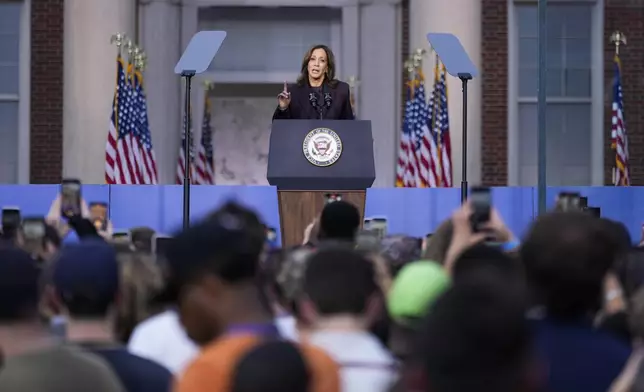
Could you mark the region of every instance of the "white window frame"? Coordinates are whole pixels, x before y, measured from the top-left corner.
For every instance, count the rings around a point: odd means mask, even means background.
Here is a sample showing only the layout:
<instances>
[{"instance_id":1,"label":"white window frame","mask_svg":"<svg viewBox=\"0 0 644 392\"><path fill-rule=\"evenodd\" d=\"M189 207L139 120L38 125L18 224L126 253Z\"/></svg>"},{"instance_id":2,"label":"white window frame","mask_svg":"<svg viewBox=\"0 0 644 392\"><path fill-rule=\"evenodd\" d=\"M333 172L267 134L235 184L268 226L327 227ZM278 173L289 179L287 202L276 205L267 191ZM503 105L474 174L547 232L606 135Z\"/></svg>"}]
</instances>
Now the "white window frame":
<instances>
[{"instance_id":1,"label":"white window frame","mask_svg":"<svg viewBox=\"0 0 644 392\"><path fill-rule=\"evenodd\" d=\"M18 184L29 184L30 180L30 76L31 68L30 64L31 52L31 39L30 35L31 27L31 0L19 0L15 2L22 2L19 39L19 90L17 94L0 94L0 102L18 102L18 130L17 143L16 178Z\"/></svg>"},{"instance_id":2,"label":"white window frame","mask_svg":"<svg viewBox=\"0 0 644 392\"><path fill-rule=\"evenodd\" d=\"M549 3L592 3L591 50L591 99L566 97L556 98L548 98L548 103L591 103L591 158L591 186L604 186L604 101L604 45L603 41L604 25L603 21L604 7L604 0L550 0ZM519 49L518 22L516 16L517 4L536 4L536 0L508 0L508 161L508 186L518 186L520 182L520 164L519 107L520 103L537 103L537 98L519 98Z\"/></svg>"}]
</instances>

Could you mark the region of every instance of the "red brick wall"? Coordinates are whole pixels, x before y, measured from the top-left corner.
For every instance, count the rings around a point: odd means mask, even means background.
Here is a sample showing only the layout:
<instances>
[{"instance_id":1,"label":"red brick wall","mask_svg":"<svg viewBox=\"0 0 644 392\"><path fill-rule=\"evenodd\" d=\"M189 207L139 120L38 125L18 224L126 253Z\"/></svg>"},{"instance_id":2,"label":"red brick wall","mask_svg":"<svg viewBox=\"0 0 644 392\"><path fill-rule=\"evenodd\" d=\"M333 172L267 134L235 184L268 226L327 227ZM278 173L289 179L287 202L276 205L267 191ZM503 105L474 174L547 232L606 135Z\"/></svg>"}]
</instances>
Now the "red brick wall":
<instances>
[{"instance_id":1,"label":"red brick wall","mask_svg":"<svg viewBox=\"0 0 644 392\"><path fill-rule=\"evenodd\" d=\"M622 82L626 127L629 143L629 160L631 181L633 185L644 185L644 24L644 5L641 1L625 0L605 0L604 25L604 78L605 82L604 143L604 156L605 184L612 184L612 170L615 160L615 153L610 148L610 139L612 92L612 86L614 75L614 61L615 47L610 42L610 36L616 30L622 31L627 39L627 45L620 48L620 57L622 64Z\"/></svg>"},{"instance_id":2,"label":"red brick wall","mask_svg":"<svg viewBox=\"0 0 644 392\"><path fill-rule=\"evenodd\" d=\"M30 183L60 183L62 174L63 134L63 36L64 0L32 0L31 7L31 84Z\"/></svg>"},{"instance_id":3,"label":"red brick wall","mask_svg":"<svg viewBox=\"0 0 644 392\"><path fill-rule=\"evenodd\" d=\"M481 65L482 91L482 138L481 142L482 150L482 184L489 186L507 186L507 132L508 128L507 119L508 63L508 5L507 0L482 0L482 54Z\"/></svg>"}]
</instances>

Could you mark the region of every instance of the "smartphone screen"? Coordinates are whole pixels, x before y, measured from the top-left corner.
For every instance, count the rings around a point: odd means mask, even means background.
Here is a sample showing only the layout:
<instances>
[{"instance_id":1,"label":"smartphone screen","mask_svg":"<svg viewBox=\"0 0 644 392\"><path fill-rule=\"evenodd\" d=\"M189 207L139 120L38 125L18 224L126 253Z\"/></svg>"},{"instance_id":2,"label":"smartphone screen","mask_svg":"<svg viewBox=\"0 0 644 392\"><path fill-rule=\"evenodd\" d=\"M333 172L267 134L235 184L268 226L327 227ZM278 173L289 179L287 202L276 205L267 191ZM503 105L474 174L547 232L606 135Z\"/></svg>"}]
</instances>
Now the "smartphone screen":
<instances>
[{"instance_id":1,"label":"smartphone screen","mask_svg":"<svg viewBox=\"0 0 644 392\"><path fill-rule=\"evenodd\" d=\"M380 239L384 238L387 234L388 228L388 223L386 218L382 217L383 218L372 218L370 222L370 226L369 230L376 233L379 239Z\"/></svg>"},{"instance_id":2,"label":"smartphone screen","mask_svg":"<svg viewBox=\"0 0 644 392\"><path fill-rule=\"evenodd\" d=\"M491 197L491 190L487 187L473 187L470 191L469 199L471 203L472 209L471 221L472 229L476 232L480 231L480 226L490 220L490 214L492 202Z\"/></svg>"},{"instance_id":3,"label":"smartphone screen","mask_svg":"<svg viewBox=\"0 0 644 392\"><path fill-rule=\"evenodd\" d=\"M2 228L12 228L14 229L20 227L21 217L20 209L17 207L3 207L2 212Z\"/></svg>"},{"instance_id":4,"label":"smartphone screen","mask_svg":"<svg viewBox=\"0 0 644 392\"><path fill-rule=\"evenodd\" d=\"M44 237L45 233L45 224L44 219L40 218L25 218L22 223L23 234L26 240L36 239L40 240Z\"/></svg>"},{"instance_id":5,"label":"smartphone screen","mask_svg":"<svg viewBox=\"0 0 644 392\"><path fill-rule=\"evenodd\" d=\"M23 246L24 250L31 254L36 254L42 251L43 247L43 239L46 231L44 218L25 218L22 222Z\"/></svg>"},{"instance_id":6,"label":"smartphone screen","mask_svg":"<svg viewBox=\"0 0 644 392\"><path fill-rule=\"evenodd\" d=\"M363 222L363 229L366 230L370 230L371 226L371 218L365 218Z\"/></svg>"},{"instance_id":7,"label":"smartphone screen","mask_svg":"<svg viewBox=\"0 0 644 392\"><path fill-rule=\"evenodd\" d=\"M130 235L129 231L115 231L112 235L112 239L117 240L130 240Z\"/></svg>"},{"instance_id":8,"label":"smartphone screen","mask_svg":"<svg viewBox=\"0 0 644 392\"><path fill-rule=\"evenodd\" d=\"M79 215L81 212L81 184L80 180L74 179L64 179L61 184L61 216L66 217L74 215Z\"/></svg>"},{"instance_id":9,"label":"smartphone screen","mask_svg":"<svg viewBox=\"0 0 644 392\"><path fill-rule=\"evenodd\" d=\"M562 192L557 196L556 203L556 209L563 212L579 210L580 206L581 198L580 194L575 192Z\"/></svg>"}]
</instances>

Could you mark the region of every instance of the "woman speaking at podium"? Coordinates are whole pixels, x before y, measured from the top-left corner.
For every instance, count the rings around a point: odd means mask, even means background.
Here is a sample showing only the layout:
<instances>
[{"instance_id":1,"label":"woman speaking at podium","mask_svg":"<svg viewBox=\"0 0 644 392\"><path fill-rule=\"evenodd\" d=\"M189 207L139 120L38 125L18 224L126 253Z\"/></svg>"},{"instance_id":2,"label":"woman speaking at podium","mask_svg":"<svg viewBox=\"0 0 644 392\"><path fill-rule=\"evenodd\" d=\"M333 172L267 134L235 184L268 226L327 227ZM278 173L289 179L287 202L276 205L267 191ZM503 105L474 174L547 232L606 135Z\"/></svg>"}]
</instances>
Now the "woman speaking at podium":
<instances>
[{"instance_id":1,"label":"woman speaking at podium","mask_svg":"<svg viewBox=\"0 0 644 392\"><path fill-rule=\"evenodd\" d=\"M346 83L335 79L335 59L332 51L326 45L316 45L307 52L302 62L301 73L295 85L288 86L285 81L284 89L278 96L278 106L273 116L273 120L278 119L317 119L340 120L353 120L354 116L350 100L350 86Z\"/></svg>"}]
</instances>

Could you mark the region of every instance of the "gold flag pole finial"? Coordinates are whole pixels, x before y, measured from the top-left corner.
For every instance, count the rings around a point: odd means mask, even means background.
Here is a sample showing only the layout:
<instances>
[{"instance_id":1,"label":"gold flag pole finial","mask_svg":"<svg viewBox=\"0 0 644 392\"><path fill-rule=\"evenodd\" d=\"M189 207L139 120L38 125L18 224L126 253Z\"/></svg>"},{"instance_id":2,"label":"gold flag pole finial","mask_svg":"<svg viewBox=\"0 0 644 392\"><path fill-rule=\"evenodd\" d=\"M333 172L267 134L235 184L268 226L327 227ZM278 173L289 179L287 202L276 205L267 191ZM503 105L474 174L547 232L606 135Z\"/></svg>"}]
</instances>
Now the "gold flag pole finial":
<instances>
[{"instance_id":1,"label":"gold flag pole finial","mask_svg":"<svg viewBox=\"0 0 644 392\"><path fill-rule=\"evenodd\" d=\"M133 57L133 62L134 66L138 71L142 72L145 70L147 63L147 57L145 53L141 47L135 46L132 53Z\"/></svg>"},{"instance_id":2,"label":"gold flag pole finial","mask_svg":"<svg viewBox=\"0 0 644 392\"><path fill-rule=\"evenodd\" d=\"M422 66L422 62L424 57L427 52L425 49L420 49L420 48L415 50L413 55L412 56L414 66L418 68Z\"/></svg>"},{"instance_id":3,"label":"gold flag pole finial","mask_svg":"<svg viewBox=\"0 0 644 392\"><path fill-rule=\"evenodd\" d=\"M112 44L116 45L118 51L120 54L123 44L124 46L125 41L127 38L125 34L121 33L116 33L111 36L110 40L110 44Z\"/></svg>"},{"instance_id":4,"label":"gold flag pole finial","mask_svg":"<svg viewBox=\"0 0 644 392\"><path fill-rule=\"evenodd\" d=\"M626 45L627 43L626 37L623 33L618 30L611 35L610 40L615 46L615 54L619 56L619 50L621 45Z\"/></svg>"},{"instance_id":5,"label":"gold flag pole finial","mask_svg":"<svg viewBox=\"0 0 644 392\"><path fill-rule=\"evenodd\" d=\"M145 52L141 50L141 52L139 55L139 68L142 72L143 71L146 69L147 65L147 56Z\"/></svg>"},{"instance_id":6,"label":"gold flag pole finial","mask_svg":"<svg viewBox=\"0 0 644 392\"><path fill-rule=\"evenodd\" d=\"M134 58L133 57L136 45L135 47L135 45L129 38L125 43L125 48L128 55L128 61L131 63L133 63Z\"/></svg>"},{"instance_id":7,"label":"gold flag pole finial","mask_svg":"<svg viewBox=\"0 0 644 392\"><path fill-rule=\"evenodd\" d=\"M410 56L410 57L406 62L405 60L404 66L407 72L408 77L408 81L410 81L414 79L414 77L416 69L415 62L414 58Z\"/></svg>"},{"instance_id":8,"label":"gold flag pole finial","mask_svg":"<svg viewBox=\"0 0 644 392\"><path fill-rule=\"evenodd\" d=\"M132 63L134 67L136 70L140 70L140 57L142 52L140 48L136 45L134 45L132 49L131 55Z\"/></svg>"}]
</instances>

